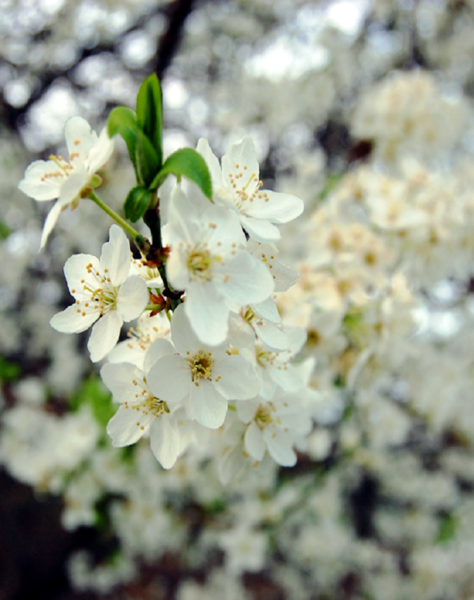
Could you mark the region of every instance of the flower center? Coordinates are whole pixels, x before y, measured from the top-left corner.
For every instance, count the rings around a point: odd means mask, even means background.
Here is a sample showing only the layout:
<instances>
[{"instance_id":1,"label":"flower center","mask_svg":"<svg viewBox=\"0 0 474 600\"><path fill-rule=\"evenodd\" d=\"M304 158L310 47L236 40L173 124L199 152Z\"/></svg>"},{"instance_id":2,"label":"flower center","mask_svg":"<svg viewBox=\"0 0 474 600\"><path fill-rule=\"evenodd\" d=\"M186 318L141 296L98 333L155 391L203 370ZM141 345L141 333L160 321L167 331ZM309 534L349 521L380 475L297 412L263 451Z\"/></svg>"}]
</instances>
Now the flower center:
<instances>
[{"instance_id":1,"label":"flower center","mask_svg":"<svg viewBox=\"0 0 474 600\"><path fill-rule=\"evenodd\" d=\"M202 350L198 350L200 351L192 357L187 359L187 360L190 365L191 369L192 381L197 382L201 379L211 379L212 371L214 365L214 361L212 358L212 353L207 353Z\"/></svg>"},{"instance_id":2,"label":"flower center","mask_svg":"<svg viewBox=\"0 0 474 600\"><path fill-rule=\"evenodd\" d=\"M272 423L273 421L271 413L271 409L269 405L259 405L255 415L254 419L258 427L262 430L268 425Z\"/></svg>"},{"instance_id":3,"label":"flower center","mask_svg":"<svg viewBox=\"0 0 474 600\"><path fill-rule=\"evenodd\" d=\"M158 418L165 413L169 413L170 411L167 403L154 396L147 387L146 378L138 378L133 380L133 385L136 386L133 403L126 401L124 403L125 408L134 410L146 416L151 414ZM137 421L137 426L144 428L140 421Z\"/></svg>"},{"instance_id":4,"label":"flower center","mask_svg":"<svg viewBox=\"0 0 474 600\"><path fill-rule=\"evenodd\" d=\"M315 346L319 344L322 340L322 336L320 332L316 329L310 329L309 331L308 329L307 340L307 344L310 346Z\"/></svg>"},{"instance_id":5,"label":"flower center","mask_svg":"<svg viewBox=\"0 0 474 600\"><path fill-rule=\"evenodd\" d=\"M211 270L211 266L214 261L219 259L212 257L209 251L204 249L195 249L188 254L187 263L187 267L191 274L191 279L203 281L203 282L212 280L213 276Z\"/></svg>"},{"instance_id":6,"label":"flower center","mask_svg":"<svg viewBox=\"0 0 474 600\"><path fill-rule=\"evenodd\" d=\"M279 353L276 353L268 351L260 350L262 351L257 352L256 358L258 363L261 367L265 368L269 365L273 365L274 362L276 357L278 357Z\"/></svg>"},{"instance_id":7,"label":"flower center","mask_svg":"<svg viewBox=\"0 0 474 600\"><path fill-rule=\"evenodd\" d=\"M46 173L41 177L41 181L45 181L45 180L57 177L67 177L71 174L69 173L75 168L71 165L60 156L50 155L49 158L52 161L58 166L58 170Z\"/></svg>"},{"instance_id":8,"label":"flower center","mask_svg":"<svg viewBox=\"0 0 474 600\"><path fill-rule=\"evenodd\" d=\"M147 408L149 412L153 413L157 417L158 417L165 413L170 413L167 403L155 397L150 395L145 402Z\"/></svg>"},{"instance_id":9,"label":"flower center","mask_svg":"<svg viewBox=\"0 0 474 600\"><path fill-rule=\"evenodd\" d=\"M153 267L146 264L144 260L139 260L133 259L133 263L137 268L140 272L140 276L147 281L155 279L161 279L161 276L157 267Z\"/></svg>"},{"instance_id":10,"label":"flower center","mask_svg":"<svg viewBox=\"0 0 474 600\"><path fill-rule=\"evenodd\" d=\"M90 301L95 309L99 309L101 314L102 315L110 310L115 308L117 297L117 291L111 283L110 277L108 275L108 269L104 269L104 274L102 274L94 268L91 262L86 267L88 275L92 275L97 281L98 287L93 287L90 283L86 284L84 279L80 281L83 283L83 289L91 293ZM88 302L84 305L87 306Z\"/></svg>"},{"instance_id":11,"label":"flower center","mask_svg":"<svg viewBox=\"0 0 474 600\"><path fill-rule=\"evenodd\" d=\"M229 181L233 195L234 202L237 208L241 210L248 206L247 202L253 202L257 198L264 198L265 202L269 201L268 194L260 189L264 184L260 181L259 181L256 173L249 174L247 165L241 165L237 163L234 170L228 174ZM247 181L244 185L245 178Z\"/></svg>"},{"instance_id":12,"label":"flower center","mask_svg":"<svg viewBox=\"0 0 474 600\"><path fill-rule=\"evenodd\" d=\"M255 314L251 308L249 306L244 313L241 309L241 315L244 320L250 324L254 319L255 318Z\"/></svg>"}]
</instances>

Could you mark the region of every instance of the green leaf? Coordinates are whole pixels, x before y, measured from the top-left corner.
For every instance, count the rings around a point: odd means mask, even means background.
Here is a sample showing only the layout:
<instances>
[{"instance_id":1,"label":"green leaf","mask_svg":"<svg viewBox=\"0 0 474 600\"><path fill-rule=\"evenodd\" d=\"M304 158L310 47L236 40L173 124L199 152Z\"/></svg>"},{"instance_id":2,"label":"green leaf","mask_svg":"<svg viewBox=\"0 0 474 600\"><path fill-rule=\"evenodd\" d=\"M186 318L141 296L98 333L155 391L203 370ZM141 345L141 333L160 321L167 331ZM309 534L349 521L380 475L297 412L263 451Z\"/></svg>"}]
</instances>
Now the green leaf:
<instances>
[{"instance_id":1,"label":"green leaf","mask_svg":"<svg viewBox=\"0 0 474 600\"><path fill-rule=\"evenodd\" d=\"M206 162L199 153L190 148L183 148L170 155L157 175L149 187L155 189L160 187L168 175L173 174L179 179L183 176L197 184L207 198L212 199L212 186L211 177Z\"/></svg>"},{"instance_id":2,"label":"green leaf","mask_svg":"<svg viewBox=\"0 0 474 600\"><path fill-rule=\"evenodd\" d=\"M136 115L132 110L126 107L121 106L113 109L109 116L107 127L110 138L119 133L125 141L129 152L130 158L133 164L138 184L144 187L148 187L155 177L159 170L161 165L157 154L151 142L139 126Z\"/></svg>"},{"instance_id":3,"label":"green leaf","mask_svg":"<svg viewBox=\"0 0 474 600\"><path fill-rule=\"evenodd\" d=\"M0 239L3 240L7 239L8 237L12 232L12 230L4 222L0 221Z\"/></svg>"},{"instance_id":4,"label":"green leaf","mask_svg":"<svg viewBox=\"0 0 474 600\"><path fill-rule=\"evenodd\" d=\"M124 204L124 211L125 217L135 224L144 214L148 208L153 197L153 192L140 186L137 186L130 191Z\"/></svg>"},{"instance_id":5,"label":"green leaf","mask_svg":"<svg viewBox=\"0 0 474 600\"><path fill-rule=\"evenodd\" d=\"M0 355L0 381L7 382L11 382L16 380L20 378L21 373L21 369L18 364L9 361Z\"/></svg>"},{"instance_id":6,"label":"green leaf","mask_svg":"<svg viewBox=\"0 0 474 600\"><path fill-rule=\"evenodd\" d=\"M91 376L83 382L78 390L71 398L70 403L72 410L76 410L85 403L90 404L94 415L97 421L101 426L105 427L110 419L116 411L112 401L112 396L98 376Z\"/></svg>"},{"instance_id":7,"label":"green leaf","mask_svg":"<svg viewBox=\"0 0 474 600\"><path fill-rule=\"evenodd\" d=\"M437 536L435 543L445 543L449 541L455 537L459 524L460 520L458 516L451 513L447 513L442 516Z\"/></svg>"},{"instance_id":8,"label":"green leaf","mask_svg":"<svg viewBox=\"0 0 474 600\"><path fill-rule=\"evenodd\" d=\"M153 181L159 170L161 165L157 153L154 149L150 141L140 129L137 139L134 164L136 165L137 182L145 187L151 187L150 184Z\"/></svg>"},{"instance_id":9,"label":"green leaf","mask_svg":"<svg viewBox=\"0 0 474 600\"><path fill-rule=\"evenodd\" d=\"M113 109L110 114L108 119L107 126L108 135L111 138L118 134L123 136L122 132L130 130L140 129L137 120L135 112L127 107L120 106Z\"/></svg>"},{"instance_id":10,"label":"green leaf","mask_svg":"<svg viewBox=\"0 0 474 600\"><path fill-rule=\"evenodd\" d=\"M211 516L217 515L225 511L227 505L226 501L222 498L215 498L204 504L204 509L206 513Z\"/></svg>"},{"instance_id":11,"label":"green leaf","mask_svg":"<svg viewBox=\"0 0 474 600\"><path fill-rule=\"evenodd\" d=\"M151 142L158 156L159 162L159 168L161 168L162 162L162 96L160 84L156 74L152 74L143 81L137 96L137 102L136 111L138 124L142 130Z\"/></svg>"}]
</instances>

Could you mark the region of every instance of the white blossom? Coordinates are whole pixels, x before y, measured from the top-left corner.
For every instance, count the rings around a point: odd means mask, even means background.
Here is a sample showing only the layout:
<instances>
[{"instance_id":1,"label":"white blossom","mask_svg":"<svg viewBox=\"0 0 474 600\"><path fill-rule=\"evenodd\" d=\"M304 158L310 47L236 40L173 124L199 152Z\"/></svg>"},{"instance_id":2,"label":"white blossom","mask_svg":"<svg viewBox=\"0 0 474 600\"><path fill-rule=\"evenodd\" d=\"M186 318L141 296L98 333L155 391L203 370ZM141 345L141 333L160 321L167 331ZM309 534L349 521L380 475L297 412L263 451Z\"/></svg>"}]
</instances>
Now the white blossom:
<instances>
[{"instance_id":1,"label":"white blossom","mask_svg":"<svg viewBox=\"0 0 474 600\"><path fill-rule=\"evenodd\" d=\"M115 401L121 404L117 412L108 423L107 432L112 439L113 447L121 447L136 443L144 434L149 433L152 452L163 467L167 469L171 468L184 448L178 425L178 420L175 412L179 408L176 404L170 408L167 403L154 395L147 383L148 372L153 365L160 357L169 353L172 349L170 342L163 339L157 339L146 354L144 365L144 371L129 363L109 363L104 365L101 370L101 378L112 393Z\"/></svg>"},{"instance_id":2,"label":"white blossom","mask_svg":"<svg viewBox=\"0 0 474 600\"><path fill-rule=\"evenodd\" d=\"M92 362L97 362L106 356L118 341L120 330L124 322L130 321L138 317L143 311L148 303L149 295L145 282L138 276L128 276L131 258L129 244L123 231L114 224L110 230L110 241L103 245L100 260L91 255L81 254L71 256L63 268L70 292L75 299L75 303L63 311L55 315L51 320L52 327L63 333L80 333L95 323L88 344Z\"/></svg>"},{"instance_id":3,"label":"white blossom","mask_svg":"<svg viewBox=\"0 0 474 600\"><path fill-rule=\"evenodd\" d=\"M104 128L99 137L82 117L73 117L66 122L65 129L66 144L69 154L68 161L62 157L52 155L48 161L39 160L34 162L26 169L24 177L18 186L21 191L38 201L47 201L57 199L44 224L41 241L41 249L45 246L49 235L56 223L62 210L71 203L73 208L79 199L81 191L88 185L94 175L107 161L111 156L114 146L113 141L109 138Z\"/></svg>"},{"instance_id":4,"label":"white blossom","mask_svg":"<svg viewBox=\"0 0 474 600\"><path fill-rule=\"evenodd\" d=\"M302 328L291 327L286 330L288 337L288 349L281 352L276 352L268 350L257 342L253 354L249 353L245 350L245 356L255 364L257 371L262 383L260 393L264 398L268 399L272 398L278 385L287 392L296 392L304 386L304 380L301 373L295 367L292 362L295 356L301 349L306 340L306 333Z\"/></svg>"},{"instance_id":5,"label":"white blossom","mask_svg":"<svg viewBox=\"0 0 474 600\"><path fill-rule=\"evenodd\" d=\"M245 136L240 143L232 145L222 159L222 169L206 139L200 139L197 146L197 150L205 159L211 174L215 201L235 211L239 217L241 225L250 236L260 242L272 242L280 239L280 233L275 224L286 223L296 218L303 212L304 206L303 201L294 196L261 189L263 184L259 179L259 168L254 143L250 137Z\"/></svg>"},{"instance_id":6,"label":"white blossom","mask_svg":"<svg viewBox=\"0 0 474 600\"><path fill-rule=\"evenodd\" d=\"M202 214L191 204L179 187L174 190L170 212L169 232L171 244L171 252L166 265L168 279L174 288L186 291L185 310L194 331L201 341L210 345L217 345L223 343L227 336L229 311L236 306L240 306L252 302L261 302L268 298L274 287L273 279L266 268L249 254L245 248L245 237L239 224L233 213L221 207L212 205Z\"/></svg>"},{"instance_id":7,"label":"white blossom","mask_svg":"<svg viewBox=\"0 0 474 600\"><path fill-rule=\"evenodd\" d=\"M220 427L224 422L229 400L242 400L252 398L258 393L260 386L255 370L250 363L240 356L232 352L226 344L215 347L206 346L194 334L185 313L185 307L181 304L174 312L171 327L171 337L177 353L167 355L159 359L150 370L147 377L148 386L155 396L165 401L171 406L178 404L185 407L189 418L197 420L201 425L213 429Z\"/></svg>"},{"instance_id":8,"label":"white blossom","mask_svg":"<svg viewBox=\"0 0 474 600\"><path fill-rule=\"evenodd\" d=\"M237 410L239 417L247 426L244 438L244 447L247 453L256 461L261 461L267 449L274 461L283 466L295 466L297 458L293 447L302 436L306 436L311 431L312 423L309 413L306 411L300 395L290 395L279 390L270 401L258 397L250 401L238 403Z\"/></svg>"}]
</instances>

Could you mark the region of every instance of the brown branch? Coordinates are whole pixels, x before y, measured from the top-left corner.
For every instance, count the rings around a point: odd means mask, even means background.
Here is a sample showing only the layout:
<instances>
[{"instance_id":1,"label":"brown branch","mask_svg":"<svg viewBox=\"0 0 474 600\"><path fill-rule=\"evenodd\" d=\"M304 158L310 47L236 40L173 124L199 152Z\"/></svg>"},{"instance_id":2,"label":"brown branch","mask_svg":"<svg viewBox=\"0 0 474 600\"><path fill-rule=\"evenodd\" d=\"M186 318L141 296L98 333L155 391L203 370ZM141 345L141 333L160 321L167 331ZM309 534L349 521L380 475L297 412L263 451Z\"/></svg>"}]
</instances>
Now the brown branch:
<instances>
[{"instance_id":1,"label":"brown branch","mask_svg":"<svg viewBox=\"0 0 474 600\"><path fill-rule=\"evenodd\" d=\"M169 6L167 11L168 23L167 29L163 35L157 50L157 63L155 69L156 74L160 80L163 78L164 73L169 66L181 40L182 32L186 19L192 11L195 0L175 0Z\"/></svg>"}]
</instances>

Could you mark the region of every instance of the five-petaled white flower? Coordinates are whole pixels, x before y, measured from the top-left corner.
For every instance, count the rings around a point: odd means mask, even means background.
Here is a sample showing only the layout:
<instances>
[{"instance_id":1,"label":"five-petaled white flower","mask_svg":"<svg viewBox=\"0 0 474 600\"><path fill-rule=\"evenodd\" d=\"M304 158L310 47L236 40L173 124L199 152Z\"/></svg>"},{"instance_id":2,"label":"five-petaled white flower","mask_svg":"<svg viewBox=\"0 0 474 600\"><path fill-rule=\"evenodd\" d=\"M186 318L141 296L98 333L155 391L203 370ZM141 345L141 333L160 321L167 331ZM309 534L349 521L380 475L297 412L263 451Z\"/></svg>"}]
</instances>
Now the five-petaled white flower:
<instances>
[{"instance_id":1,"label":"five-petaled white flower","mask_svg":"<svg viewBox=\"0 0 474 600\"><path fill-rule=\"evenodd\" d=\"M128 276L131 259L129 244L123 231L114 224L110 230L110 241L103 245L100 260L91 255L81 254L71 256L63 268L70 292L76 300L74 304L51 318L51 326L62 333L78 333L84 331L97 321L92 330L88 345L92 362L98 362L110 352L117 342L123 322L127 322L139 317L148 303L149 295L147 287L143 279L137 276Z\"/></svg>"},{"instance_id":2,"label":"five-petaled white flower","mask_svg":"<svg viewBox=\"0 0 474 600\"><path fill-rule=\"evenodd\" d=\"M252 302L259 303L267 299L273 291L274 282L268 270L263 263L251 256L245 247L246 241L238 220L232 212L216 205L211 205L201 214L177 186L173 194L170 211L168 232L171 244L171 251L166 265L168 280L175 289L186 291L185 310L194 331L201 341L210 345L222 344L227 337L229 310Z\"/></svg>"},{"instance_id":3,"label":"five-petaled white flower","mask_svg":"<svg viewBox=\"0 0 474 600\"><path fill-rule=\"evenodd\" d=\"M251 357L255 362L256 369L262 383L260 393L263 398L270 400L273 396L277 387L281 387L285 392L292 393L301 389L304 385L304 380L301 373L292 362L295 356L302 348L306 340L306 330L296 327L288 327L284 330L288 337L288 349L283 352L276 352L270 351L257 342L255 346L255 357ZM245 349L245 355L250 357Z\"/></svg>"},{"instance_id":4,"label":"five-petaled white flower","mask_svg":"<svg viewBox=\"0 0 474 600\"><path fill-rule=\"evenodd\" d=\"M189 418L198 421L201 425L213 429L220 427L224 422L229 400L243 400L255 397L261 387L255 371L250 363L230 350L228 345L213 347L206 346L195 336L185 314L184 305L179 305L174 313L171 324L171 337L177 352L160 358L151 368L147 376L147 384L152 393L172 406L179 404L185 408Z\"/></svg>"},{"instance_id":5,"label":"five-petaled white flower","mask_svg":"<svg viewBox=\"0 0 474 600\"><path fill-rule=\"evenodd\" d=\"M69 156L69 162L63 158L52 155L48 161L39 160L32 163L27 168L23 179L18 186L21 191L38 201L48 201L57 198L57 201L47 216L43 229L40 248L43 248L62 211L67 205L76 203L82 190L89 185L96 171L104 165L111 156L114 145L113 141L109 138L105 129L98 136L84 119L76 116L68 120L65 126L65 135Z\"/></svg>"},{"instance_id":6,"label":"five-petaled white flower","mask_svg":"<svg viewBox=\"0 0 474 600\"><path fill-rule=\"evenodd\" d=\"M158 339L152 345L146 354L143 370L129 363L106 363L101 370L101 378L112 393L115 401L120 403L119 409L109 422L107 426L107 432L112 439L113 447L122 447L136 443L143 435L149 433L152 452L163 467L167 470L174 465L180 453L185 449L187 440L181 434L179 424L180 408L176 405L170 408L167 403L156 397L150 390L147 383L147 374L154 363L163 355L169 353L171 345L167 340Z\"/></svg>"},{"instance_id":7,"label":"five-petaled white flower","mask_svg":"<svg viewBox=\"0 0 474 600\"><path fill-rule=\"evenodd\" d=\"M222 169L217 158L213 153L206 139L201 138L198 143L197 150L204 158L211 174L213 190L213 200L230 208L238 214L242 226L251 237L260 242L272 242L281 238L279 230L274 224L286 223L296 218L303 212L304 206L303 201L295 196L261 189L263 184L259 179L259 167L254 142L250 137L246 136L237 144L232 145L222 159Z\"/></svg>"},{"instance_id":8,"label":"five-petaled white flower","mask_svg":"<svg viewBox=\"0 0 474 600\"><path fill-rule=\"evenodd\" d=\"M260 396L250 401L238 403L237 408L238 415L242 422L248 425L244 437L244 449L254 460L262 461L266 448L274 460L282 466L294 466L297 459L293 446L311 431L312 427L311 417L300 399L300 395L291 395L278 389L271 401L265 400Z\"/></svg>"}]
</instances>

